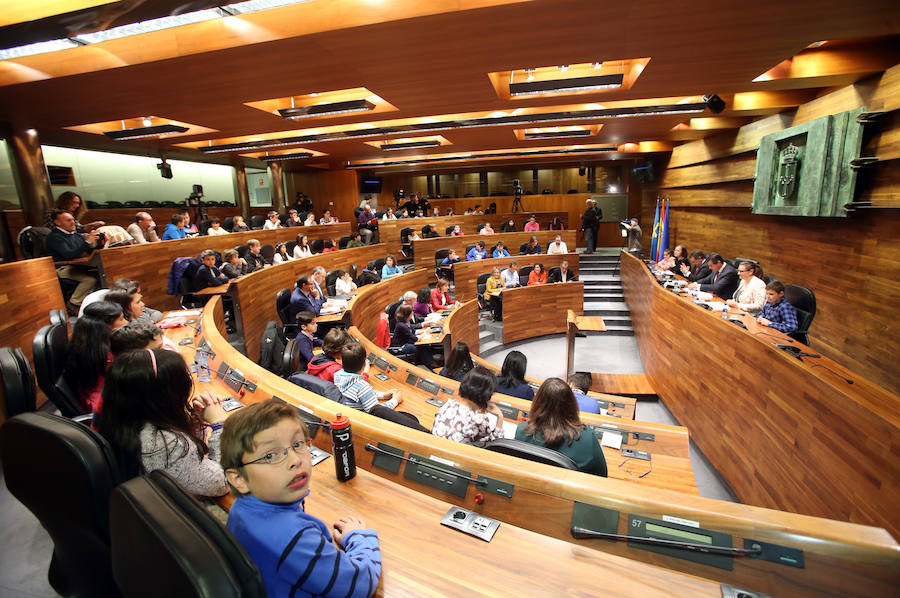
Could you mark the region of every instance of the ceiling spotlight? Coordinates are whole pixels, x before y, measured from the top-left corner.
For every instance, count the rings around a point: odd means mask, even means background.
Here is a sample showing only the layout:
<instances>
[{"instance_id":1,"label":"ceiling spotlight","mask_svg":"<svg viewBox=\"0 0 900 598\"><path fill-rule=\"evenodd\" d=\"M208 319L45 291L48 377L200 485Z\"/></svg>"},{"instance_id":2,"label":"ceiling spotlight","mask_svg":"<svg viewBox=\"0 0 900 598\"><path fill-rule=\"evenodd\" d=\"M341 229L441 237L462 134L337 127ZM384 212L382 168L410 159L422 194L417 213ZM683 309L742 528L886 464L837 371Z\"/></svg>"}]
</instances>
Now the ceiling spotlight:
<instances>
[{"instance_id":1,"label":"ceiling spotlight","mask_svg":"<svg viewBox=\"0 0 900 598\"><path fill-rule=\"evenodd\" d=\"M534 75L535 69L533 68L524 69L524 72L527 73L527 81L533 81L534 79Z\"/></svg>"},{"instance_id":2,"label":"ceiling spotlight","mask_svg":"<svg viewBox=\"0 0 900 598\"><path fill-rule=\"evenodd\" d=\"M718 114L722 112L725 108L726 104L718 95L714 94L703 95L702 100L713 114Z\"/></svg>"},{"instance_id":3,"label":"ceiling spotlight","mask_svg":"<svg viewBox=\"0 0 900 598\"><path fill-rule=\"evenodd\" d=\"M569 65L561 65L557 67L559 71L565 73L569 69Z\"/></svg>"},{"instance_id":4,"label":"ceiling spotlight","mask_svg":"<svg viewBox=\"0 0 900 598\"><path fill-rule=\"evenodd\" d=\"M602 62L592 62L591 65L595 70L600 69L602 66Z\"/></svg>"},{"instance_id":5,"label":"ceiling spotlight","mask_svg":"<svg viewBox=\"0 0 900 598\"><path fill-rule=\"evenodd\" d=\"M149 127L153 125L152 121L150 117L144 117L142 120L142 125L145 127Z\"/></svg>"}]
</instances>

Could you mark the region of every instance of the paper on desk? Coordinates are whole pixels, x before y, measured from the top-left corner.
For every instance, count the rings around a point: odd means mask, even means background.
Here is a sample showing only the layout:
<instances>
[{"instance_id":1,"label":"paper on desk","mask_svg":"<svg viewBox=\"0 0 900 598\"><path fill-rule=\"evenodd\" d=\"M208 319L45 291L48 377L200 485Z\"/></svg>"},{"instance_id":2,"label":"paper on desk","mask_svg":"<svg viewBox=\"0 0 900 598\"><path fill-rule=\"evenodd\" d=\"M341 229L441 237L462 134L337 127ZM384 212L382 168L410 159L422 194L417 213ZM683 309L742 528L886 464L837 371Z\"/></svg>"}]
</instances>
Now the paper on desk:
<instances>
[{"instance_id":1,"label":"paper on desk","mask_svg":"<svg viewBox=\"0 0 900 598\"><path fill-rule=\"evenodd\" d=\"M723 302L706 301L701 303L708 305L713 311L723 311L727 305Z\"/></svg>"},{"instance_id":2,"label":"paper on desk","mask_svg":"<svg viewBox=\"0 0 900 598\"><path fill-rule=\"evenodd\" d=\"M705 301L709 300L713 298L713 294L708 292L698 291L697 290L696 297L698 300Z\"/></svg>"},{"instance_id":3,"label":"paper on desk","mask_svg":"<svg viewBox=\"0 0 900 598\"><path fill-rule=\"evenodd\" d=\"M600 414L605 416L608 415L608 410L604 408L599 408L599 412Z\"/></svg>"},{"instance_id":4,"label":"paper on desk","mask_svg":"<svg viewBox=\"0 0 900 598\"><path fill-rule=\"evenodd\" d=\"M517 423L509 420L504 420L503 425L503 434L504 438L510 439L514 439L517 427Z\"/></svg>"},{"instance_id":5,"label":"paper on desk","mask_svg":"<svg viewBox=\"0 0 900 598\"><path fill-rule=\"evenodd\" d=\"M201 314L203 310L196 309L198 310L185 310L166 312L166 318L173 317L181 317L196 316Z\"/></svg>"},{"instance_id":6,"label":"paper on desk","mask_svg":"<svg viewBox=\"0 0 900 598\"><path fill-rule=\"evenodd\" d=\"M612 432L604 431L601 438L601 445L609 447L618 450L621 448L622 440L621 434L616 433Z\"/></svg>"}]
</instances>

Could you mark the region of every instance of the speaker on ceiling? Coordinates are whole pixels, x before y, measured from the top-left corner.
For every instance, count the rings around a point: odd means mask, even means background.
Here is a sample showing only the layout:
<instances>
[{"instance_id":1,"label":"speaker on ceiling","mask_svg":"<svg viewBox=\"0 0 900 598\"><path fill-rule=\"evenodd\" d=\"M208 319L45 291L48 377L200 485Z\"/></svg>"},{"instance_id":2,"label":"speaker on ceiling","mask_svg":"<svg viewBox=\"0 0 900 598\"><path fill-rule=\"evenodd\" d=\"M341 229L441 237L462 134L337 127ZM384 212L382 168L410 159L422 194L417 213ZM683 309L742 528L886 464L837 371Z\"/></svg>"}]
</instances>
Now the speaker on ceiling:
<instances>
[{"instance_id":1,"label":"speaker on ceiling","mask_svg":"<svg viewBox=\"0 0 900 598\"><path fill-rule=\"evenodd\" d=\"M586 172L586 168L583 166L581 166L578 171L579 176L585 176Z\"/></svg>"},{"instance_id":2,"label":"speaker on ceiling","mask_svg":"<svg viewBox=\"0 0 900 598\"><path fill-rule=\"evenodd\" d=\"M714 94L710 94L703 96L702 101L706 103L710 111L714 114L718 114L722 112L725 108L726 104L718 95Z\"/></svg>"}]
</instances>

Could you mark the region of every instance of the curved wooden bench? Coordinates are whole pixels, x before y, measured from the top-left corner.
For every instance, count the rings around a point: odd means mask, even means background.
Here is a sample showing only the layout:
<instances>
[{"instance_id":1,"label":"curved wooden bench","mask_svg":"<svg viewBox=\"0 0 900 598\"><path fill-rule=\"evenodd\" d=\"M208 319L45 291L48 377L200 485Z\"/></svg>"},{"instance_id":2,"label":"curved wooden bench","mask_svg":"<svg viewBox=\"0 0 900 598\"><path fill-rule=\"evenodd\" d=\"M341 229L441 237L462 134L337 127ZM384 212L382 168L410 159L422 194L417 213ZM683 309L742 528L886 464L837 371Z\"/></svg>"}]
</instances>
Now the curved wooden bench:
<instances>
[{"instance_id":1,"label":"curved wooden bench","mask_svg":"<svg viewBox=\"0 0 900 598\"><path fill-rule=\"evenodd\" d=\"M540 231L533 233L518 232L514 233L499 233L492 235L467 235L456 237L441 237L417 240L412 242L414 254L414 264L416 269L428 269L433 271L435 266L434 253L441 248L455 249L461 259L465 260L465 247L480 240L484 240L486 249L500 241L504 243L509 249L510 254L518 254L520 245L530 240L531 236L536 236L541 246L542 253L546 254L547 244L555 239L556 235L561 235L568 248L574 250L576 246L576 232L571 230L558 232L552 231Z\"/></svg>"}]
</instances>

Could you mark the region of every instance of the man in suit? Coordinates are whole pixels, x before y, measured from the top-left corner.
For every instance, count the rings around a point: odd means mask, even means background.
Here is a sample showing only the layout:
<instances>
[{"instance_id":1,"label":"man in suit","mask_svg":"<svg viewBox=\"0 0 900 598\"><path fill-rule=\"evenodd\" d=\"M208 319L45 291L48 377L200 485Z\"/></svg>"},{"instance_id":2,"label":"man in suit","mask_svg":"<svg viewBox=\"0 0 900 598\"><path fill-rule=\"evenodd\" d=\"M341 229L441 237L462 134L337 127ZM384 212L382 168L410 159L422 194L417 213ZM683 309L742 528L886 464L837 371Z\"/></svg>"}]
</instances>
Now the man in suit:
<instances>
[{"instance_id":1,"label":"man in suit","mask_svg":"<svg viewBox=\"0 0 900 598\"><path fill-rule=\"evenodd\" d=\"M710 270L706 256L702 251L696 250L690 254L689 259L691 265L690 269L682 263L681 274L686 277L691 282L695 282L710 275Z\"/></svg>"},{"instance_id":2,"label":"man in suit","mask_svg":"<svg viewBox=\"0 0 900 598\"><path fill-rule=\"evenodd\" d=\"M324 302L326 299L327 293L323 286L325 284L326 276L326 271L324 267L320 266L316 266L312 271L309 278L313 285L313 287L318 294L318 297Z\"/></svg>"},{"instance_id":3,"label":"man in suit","mask_svg":"<svg viewBox=\"0 0 900 598\"><path fill-rule=\"evenodd\" d=\"M712 254L708 259L709 267L711 271L708 276L689 285L690 288L712 293L721 298L731 298L739 285L740 281L736 269L724 260L720 254Z\"/></svg>"},{"instance_id":4,"label":"man in suit","mask_svg":"<svg viewBox=\"0 0 900 598\"><path fill-rule=\"evenodd\" d=\"M311 278L305 275L298 278L296 285L292 293L287 314L288 322L294 323L296 319L296 314L302 311L308 311L316 315L320 313L324 300L323 296L319 295Z\"/></svg>"},{"instance_id":5,"label":"man in suit","mask_svg":"<svg viewBox=\"0 0 900 598\"><path fill-rule=\"evenodd\" d=\"M547 282L551 283L568 282L577 280L577 276L569 269L569 265L567 261L562 261L558 271L556 269L552 269Z\"/></svg>"}]
</instances>

